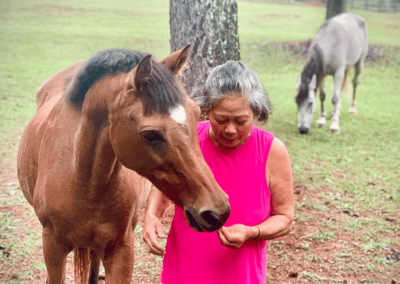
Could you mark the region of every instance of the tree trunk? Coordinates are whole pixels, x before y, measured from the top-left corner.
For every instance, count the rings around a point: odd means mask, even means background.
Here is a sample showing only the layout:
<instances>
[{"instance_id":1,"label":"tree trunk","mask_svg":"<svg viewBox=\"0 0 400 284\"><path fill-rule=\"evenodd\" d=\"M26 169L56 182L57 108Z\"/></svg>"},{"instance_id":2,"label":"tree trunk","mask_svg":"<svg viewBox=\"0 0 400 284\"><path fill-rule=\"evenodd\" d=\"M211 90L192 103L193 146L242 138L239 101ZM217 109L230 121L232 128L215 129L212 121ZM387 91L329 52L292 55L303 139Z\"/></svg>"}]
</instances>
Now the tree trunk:
<instances>
[{"instance_id":1,"label":"tree trunk","mask_svg":"<svg viewBox=\"0 0 400 284\"><path fill-rule=\"evenodd\" d=\"M326 19L324 20L327 20L332 17L343 12L346 12L346 0L328 0L327 2Z\"/></svg>"},{"instance_id":2,"label":"tree trunk","mask_svg":"<svg viewBox=\"0 0 400 284\"><path fill-rule=\"evenodd\" d=\"M230 60L240 60L238 28L237 0L170 0L170 13L171 53L191 43L191 51L188 62L188 68L184 71L184 75L183 79L187 93L191 97L193 89L197 86L204 86L205 82L210 70L214 67Z\"/></svg>"}]
</instances>

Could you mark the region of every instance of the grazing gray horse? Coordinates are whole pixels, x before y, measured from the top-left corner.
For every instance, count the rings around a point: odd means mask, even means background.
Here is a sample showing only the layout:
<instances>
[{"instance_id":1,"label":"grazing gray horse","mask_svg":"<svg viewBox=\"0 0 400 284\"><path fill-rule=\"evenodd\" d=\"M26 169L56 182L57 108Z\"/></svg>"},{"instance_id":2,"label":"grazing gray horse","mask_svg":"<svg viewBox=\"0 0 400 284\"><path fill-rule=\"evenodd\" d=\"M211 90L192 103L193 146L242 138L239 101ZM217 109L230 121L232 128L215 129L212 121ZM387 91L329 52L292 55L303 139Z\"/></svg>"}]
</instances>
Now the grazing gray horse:
<instances>
[{"instance_id":1,"label":"grazing gray horse","mask_svg":"<svg viewBox=\"0 0 400 284\"><path fill-rule=\"evenodd\" d=\"M334 87L332 101L334 108L331 122L330 131L334 133L339 133L340 94L345 76L350 66L354 66L355 72L353 80L353 98L349 114L356 114L356 88L358 84L358 77L363 67L365 58L368 51L368 35L367 26L364 20L360 17L356 15L347 13L342 13L325 21L323 25L319 28L309 48L307 63L297 81L298 93L296 97L296 102L298 106L298 114L299 120L298 129L301 134L306 134L311 126L312 117L316 103L316 90L320 87L321 114L317 124L320 128L326 124L326 113L324 109L325 92L324 89L324 77L327 75L332 75L334 79Z\"/></svg>"}]
</instances>

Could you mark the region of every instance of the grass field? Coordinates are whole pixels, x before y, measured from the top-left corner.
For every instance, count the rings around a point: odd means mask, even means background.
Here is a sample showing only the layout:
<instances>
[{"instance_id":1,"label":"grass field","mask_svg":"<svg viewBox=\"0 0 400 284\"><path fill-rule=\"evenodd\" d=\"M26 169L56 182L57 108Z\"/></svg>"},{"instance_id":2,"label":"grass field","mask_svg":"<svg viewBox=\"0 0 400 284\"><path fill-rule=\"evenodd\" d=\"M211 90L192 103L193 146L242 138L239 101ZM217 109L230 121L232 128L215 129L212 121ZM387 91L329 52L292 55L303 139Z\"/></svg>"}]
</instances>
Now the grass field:
<instances>
[{"instance_id":1,"label":"grass field","mask_svg":"<svg viewBox=\"0 0 400 284\"><path fill-rule=\"evenodd\" d=\"M316 128L316 121L319 113L317 108L309 135L303 137L297 133L297 110L294 100L296 75L301 72L305 59L279 47L279 42L311 39L324 18L326 9L302 4L286 5L239 1L239 27L242 61L255 70L266 88L275 109L266 128L278 137L287 145L291 158L297 194L296 227L292 234L269 245L269 283L333 283L346 280L350 283L389 283L392 279L400 282L400 264L388 258L388 247L400 250L400 23L400 14L353 11L365 18L368 24L371 44L376 44L383 52L378 62L367 62L360 79L357 101L358 116L348 116L350 96L342 95L341 134L331 135L327 128ZM16 149L23 129L35 112L35 93L42 82L55 72L79 60L86 59L98 51L110 48L128 48L151 52L161 59L169 54L169 4L167 0L64 1L27 0L11 1L0 1L0 245L11 251L10 256L0 255L0 283L44 283L45 269L42 258L40 228L33 211L27 204L18 188L16 177ZM140 283L155 283L162 263L160 258L149 258L141 249L142 243L137 242L135 248L137 252L135 276L140 276ZM332 81L329 77L326 86L328 97L325 104L329 115L332 111L330 100ZM289 271L299 271L298 278L288 278ZM153 264L141 261L141 256ZM342 212L360 215L355 217ZM140 237L140 226L136 233Z\"/></svg>"}]
</instances>

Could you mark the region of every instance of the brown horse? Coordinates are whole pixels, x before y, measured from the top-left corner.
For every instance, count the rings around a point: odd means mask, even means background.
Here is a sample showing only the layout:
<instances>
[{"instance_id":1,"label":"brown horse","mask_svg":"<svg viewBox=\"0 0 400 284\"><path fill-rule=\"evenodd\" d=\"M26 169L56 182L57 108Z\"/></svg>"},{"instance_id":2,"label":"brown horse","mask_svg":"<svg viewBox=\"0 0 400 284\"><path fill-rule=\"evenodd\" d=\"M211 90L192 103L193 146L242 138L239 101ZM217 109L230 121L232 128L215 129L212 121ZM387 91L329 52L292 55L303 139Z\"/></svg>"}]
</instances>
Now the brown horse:
<instances>
[{"instance_id":1,"label":"brown horse","mask_svg":"<svg viewBox=\"0 0 400 284\"><path fill-rule=\"evenodd\" d=\"M230 209L227 196L218 185L203 158L198 144L196 125L200 112L198 107L185 93L175 77L187 60L190 49L188 45L157 63L149 55L135 51L118 49L102 51L85 62L78 62L52 76L40 88L37 95L37 112L23 133L18 156L18 177L25 197L33 207L43 227L43 252L48 275L47 283L64 283L67 256L73 249L75 253L75 278L77 283L97 283L99 264L103 263L106 274L106 283L130 283L134 262L133 229L136 225L142 177L146 177L160 190L185 211L188 223L194 230L211 232L221 227L229 216Z\"/></svg>"}]
</instances>

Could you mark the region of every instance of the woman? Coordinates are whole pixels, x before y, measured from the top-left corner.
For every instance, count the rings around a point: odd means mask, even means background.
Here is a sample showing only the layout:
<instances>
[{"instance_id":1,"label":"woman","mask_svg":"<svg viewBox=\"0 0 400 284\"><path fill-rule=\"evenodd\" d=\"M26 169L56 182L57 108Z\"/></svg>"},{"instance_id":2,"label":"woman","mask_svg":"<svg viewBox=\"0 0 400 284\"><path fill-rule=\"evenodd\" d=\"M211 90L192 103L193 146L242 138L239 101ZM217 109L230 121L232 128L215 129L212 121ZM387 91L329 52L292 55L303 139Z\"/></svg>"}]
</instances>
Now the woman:
<instances>
[{"instance_id":1,"label":"woman","mask_svg":"<svg viewBox=\"0 0 400 284\"><path fill-rule=\"evenodd\" d=\"M267 121L270 111L270 105L260 82L254 73L240 62L230 61L225 64L217 67L212 70L206 82L205 90L194 99L207 115L210 121L198 123L198 138L203 155L221 188L228 194L232 212L225 225L215 233L200 233L193 230L187 225L183 211L177 205L167 242L166 253L156 237L165 238L160 219L169 204L168 198L155 188L151 189L145 214L143 238L149 251L157 255L165 255L161 280L165 284L217 284L229 283L246 284L265 283L266 275L266 248L267 241L287 234L293 228L294 208L291 167L289 156L284 144L270 133L252 125L256 123L262 124Z\"/></svg>"}]
</instances>

